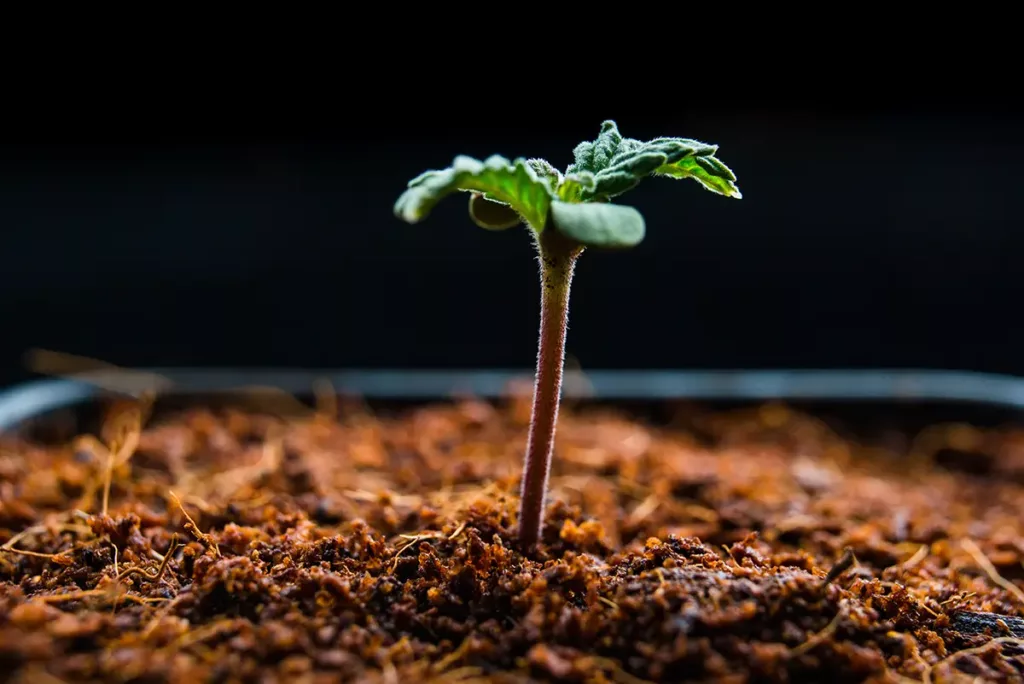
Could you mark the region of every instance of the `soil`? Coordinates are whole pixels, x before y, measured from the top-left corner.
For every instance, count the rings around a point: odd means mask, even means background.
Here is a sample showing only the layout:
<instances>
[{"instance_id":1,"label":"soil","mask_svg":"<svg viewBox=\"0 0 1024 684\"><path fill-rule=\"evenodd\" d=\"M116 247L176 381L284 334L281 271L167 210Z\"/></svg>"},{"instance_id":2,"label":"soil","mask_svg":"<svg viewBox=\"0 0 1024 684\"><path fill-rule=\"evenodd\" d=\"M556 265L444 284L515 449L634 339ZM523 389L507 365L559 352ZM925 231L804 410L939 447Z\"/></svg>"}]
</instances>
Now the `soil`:
<instances>
[{"instance_id":1,"label":"soil","mask_svg":"<svg viewBox=\"0 0 1024 684\"><path fill-rule=\"evenodd\" d=\"M193 408L150 416L132 402L115 403L100 434L56 441L21 435L0 441L0 675L5 681L230 682L722 681L1023 681L1024 673L1024 439L1024 430L942 426L881 444L857 442L817 419L776 404L724 412L692 412L667 425L603 408L562 408L543 544L526 555L516 547L514 515L530 404L522 399L494 403L462 400L380 414L353 402L283 419L236 408Z\"/></svg>"}]
</instances>

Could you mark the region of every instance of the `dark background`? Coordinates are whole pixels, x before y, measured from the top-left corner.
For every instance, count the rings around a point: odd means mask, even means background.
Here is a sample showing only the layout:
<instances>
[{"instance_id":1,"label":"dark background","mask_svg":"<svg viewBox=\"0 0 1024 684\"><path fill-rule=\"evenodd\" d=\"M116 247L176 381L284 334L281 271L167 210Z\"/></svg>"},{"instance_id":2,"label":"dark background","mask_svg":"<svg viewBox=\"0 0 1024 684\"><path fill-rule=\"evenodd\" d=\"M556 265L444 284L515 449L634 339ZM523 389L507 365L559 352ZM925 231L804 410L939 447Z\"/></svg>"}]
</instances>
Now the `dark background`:
<instances>
[{"instance_id":1,"label":"dark background","mask_svg":"<svg viewBox=\"0 0 1024 684\"><path fill-rule=\"evenodd\" d=\"M200 110L174 124L142 125L133 113L100 129L83 126L10 137L0 150L0 221L4 265L0 272L0 385L29 378L22 356L32 346L59 350L129 366L530 367L535 357L539 293L536 266L525 228L489 234L468 222L464 195L448 198L424 223L410 227L394 218L391 207L409 179L426 169L446 166L456 153L543 156L564 170L577 141L594 139L603 118L615 118L626 137L680 135L719 144L719 156L738 174L743 200L722 199L690 181L651 179L620 200L641 208L648 222L647 240L629 253L585 253L576 272L568 349L583 368L935 367L1024 374L1024 326L1020 325L1024 135L1019 114L994 108L957 111L933 107L861 111L780 105L692 108L671 116L616 106L583 110L556 122L522 118L502 107L470 118L423 102L400 114L366 100L329 118L213 117Z\"/></svg>"}]
</instances>

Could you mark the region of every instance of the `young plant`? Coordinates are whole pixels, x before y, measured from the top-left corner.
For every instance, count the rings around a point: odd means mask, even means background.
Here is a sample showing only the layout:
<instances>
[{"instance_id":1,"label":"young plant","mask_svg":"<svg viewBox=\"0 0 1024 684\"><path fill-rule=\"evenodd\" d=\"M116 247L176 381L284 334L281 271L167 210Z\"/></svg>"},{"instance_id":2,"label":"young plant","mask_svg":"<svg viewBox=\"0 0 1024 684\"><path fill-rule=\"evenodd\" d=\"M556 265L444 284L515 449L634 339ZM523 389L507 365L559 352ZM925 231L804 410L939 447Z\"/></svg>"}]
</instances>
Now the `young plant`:
<instances>
[{"instance_id":1,"label":"young plant","mask_svg":"<svg viewBox=\"0 0 1024 684\"><path fill-rule=\"evenodd\" d=\"M532 548L540 539L561 390L571 281L577 259L586 248L625 249L639 244L645 236L645 220L636 209L610 201L635 187L646 177L691 178L711 191L727 197L741 198L734 173L714 156L718 147L689 139L663 137L644 142L622 137L614 121L604 121L596 141L580 143L574 150L574 161L563 174L544 159L508 159L495 155L483 161L458 155L450 168L425 172L411 181L394 206L395 215L409 223L419 223L443 197L457 191L469 192L469 216L480 228L502 231L524 222L531 231L539 258L541 286L541 315L534 395L519 507L519 538L524 548Z\"/></svg>"}]
</instances>

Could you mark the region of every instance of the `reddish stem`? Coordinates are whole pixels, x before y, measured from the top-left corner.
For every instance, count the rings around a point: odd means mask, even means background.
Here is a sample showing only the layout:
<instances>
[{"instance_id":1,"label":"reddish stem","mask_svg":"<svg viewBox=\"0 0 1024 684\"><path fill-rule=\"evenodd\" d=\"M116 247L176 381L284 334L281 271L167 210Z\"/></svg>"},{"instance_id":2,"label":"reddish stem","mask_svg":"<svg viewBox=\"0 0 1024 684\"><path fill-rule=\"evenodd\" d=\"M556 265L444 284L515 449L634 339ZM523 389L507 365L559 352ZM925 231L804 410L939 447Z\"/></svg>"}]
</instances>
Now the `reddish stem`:
<instances>
[{"instance_id":1,"label":"reddish stem","mask_svg":"<svg viewBox=\"0 0 1024 684\"><path fill-rule=\"evenodd\" d=\"M544 231L537 241L541 278L541 317L533 405L521 490L519 516L519 539L524 548L529 549L535 546L541 536L552 453L558 415L563 372L570 291L576 261L583 248L570 243L553 231Z\"/></svg>"}]
</instances>

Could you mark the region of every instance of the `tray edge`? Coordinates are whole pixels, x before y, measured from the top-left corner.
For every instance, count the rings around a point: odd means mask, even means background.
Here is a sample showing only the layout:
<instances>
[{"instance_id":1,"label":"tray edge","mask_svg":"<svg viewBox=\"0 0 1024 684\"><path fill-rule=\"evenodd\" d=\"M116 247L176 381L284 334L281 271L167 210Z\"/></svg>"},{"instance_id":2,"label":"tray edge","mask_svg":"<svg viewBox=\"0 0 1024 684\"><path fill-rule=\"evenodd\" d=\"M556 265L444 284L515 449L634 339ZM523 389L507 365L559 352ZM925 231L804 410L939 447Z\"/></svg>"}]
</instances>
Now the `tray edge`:
<instances>
[{"instance_id":1,"label":"tray edge","mask_svg":"<svg viewBox=\"0 0 1024 684\"><path fill-rule=\"evenodd\" d=\"M566 371L563 396L616 400L631 399L889 401L927 401L989 404L1024 411L1024 378L980 372L921 369L635 370ZM318 381L327 380L337 391L384 399L442 399L460 393L489 398L507 395L509 383L532 380L532 371L517 369L467 369L459 370L387 369L155 368L142 371L100 372L64 378L47 378L29 381L0 391L0 433L38 415L86 401L107 387L133 394L148 388L163 394L230 392L253 386L271 387L293 393L309 392Z\"/></svg>"}]
</instances>

